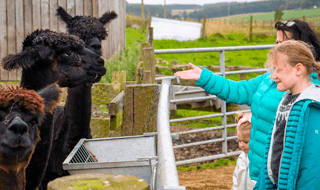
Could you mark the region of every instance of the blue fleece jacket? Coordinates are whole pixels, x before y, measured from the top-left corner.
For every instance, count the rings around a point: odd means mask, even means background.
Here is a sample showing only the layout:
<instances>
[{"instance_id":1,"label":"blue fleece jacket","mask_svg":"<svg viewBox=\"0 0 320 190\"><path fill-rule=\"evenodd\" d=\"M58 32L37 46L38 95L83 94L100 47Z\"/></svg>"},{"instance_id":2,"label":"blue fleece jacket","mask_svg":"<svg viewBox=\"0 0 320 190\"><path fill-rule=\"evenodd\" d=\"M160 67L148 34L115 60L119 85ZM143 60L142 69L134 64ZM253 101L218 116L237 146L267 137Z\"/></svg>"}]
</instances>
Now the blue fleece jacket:
<instances>
[{"instance_id":1,"label":"blue fleece jacket","mask_svg":"<svg viewBox=\"0 0 320 190\"><path fill-rule=\"evenodd\" d=\"M249 166L250 178L254 180L258 179L259 172L263 162L265 146L267 139L268 132L272 128L277 109L284 93L277 90L277 85L270 77L270 73L266 73L248 81L245 80L237 82L232 80L227 79L222 76L215 75L210 71L206 69L203 69L199 80L196 82L198 86L203 88L207 93L215 95L228 103L246 104L251 106L252 117L251 119L252 127L249 145L250 150L248 156L250 162ZM311 77L314 83L320 84L316 73L312 73Z\"/></svg>"},{"instance_id":2,"label":"blue fleece jacket","mask_svg":"<svg viewBox=\"0 0 320 190\"><path fill-rule=\"evenodd\" d=\"M320 186L320 167L319 163L320 151L320 127L319 123L320 109L320 86L312 85L302 92L294 104L290 112L285 130L284 146L280 162L279 175L279 180L276 182L272 182L269 171L270 169L268 164L271 160L270 159L269 151L273 137L272 134L273 129L270 130L267 141L265 151L264 163L260 171L258 180L254 189L257 190L277 190L275 189L284 190L293 190L297 189L302 190L307 190L314 189Z\"/></svg>"}]
</instances>

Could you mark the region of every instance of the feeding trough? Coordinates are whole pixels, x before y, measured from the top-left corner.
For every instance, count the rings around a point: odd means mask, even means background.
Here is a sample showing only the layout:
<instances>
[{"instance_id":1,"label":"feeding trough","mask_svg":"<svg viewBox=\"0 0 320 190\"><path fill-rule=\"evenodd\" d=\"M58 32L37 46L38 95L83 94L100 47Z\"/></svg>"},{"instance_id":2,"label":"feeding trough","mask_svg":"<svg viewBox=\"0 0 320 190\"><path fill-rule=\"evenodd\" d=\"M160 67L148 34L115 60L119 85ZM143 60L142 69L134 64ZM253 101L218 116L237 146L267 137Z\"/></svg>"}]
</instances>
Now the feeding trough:
<instances>
[{"instance_id":1,"label":"feeding trough","mask_svg":"<svg viewBox=\"0 0 320 190\"><path fill-rule=\"evenodd\" d=\"M68 171L71 175L75 174L96 173L101 173L125 175L138 177L146 181L152 189L156 188L157 159L156 152L155 139L154 135L143 135L139 136L127 136L111 138L85 139L81 139L68 156L63 164L63 169Z\"/></svg>"}]
</instances>

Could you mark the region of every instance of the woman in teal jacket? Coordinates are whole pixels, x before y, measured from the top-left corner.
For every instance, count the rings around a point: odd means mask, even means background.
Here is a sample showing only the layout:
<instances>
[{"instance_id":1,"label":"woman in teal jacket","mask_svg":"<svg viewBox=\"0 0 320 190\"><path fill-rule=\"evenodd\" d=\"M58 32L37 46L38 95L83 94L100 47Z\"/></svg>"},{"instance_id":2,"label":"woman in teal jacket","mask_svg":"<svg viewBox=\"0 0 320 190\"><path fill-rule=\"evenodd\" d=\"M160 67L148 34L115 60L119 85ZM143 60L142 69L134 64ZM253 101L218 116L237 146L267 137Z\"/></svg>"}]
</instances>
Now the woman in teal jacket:
<instances>
[{"instance_id":1,"label":"woman in teal jacket","mask_svg":"<svg viewBox=\"0 0 320 190\"><path fill-rule=\"evenodd\" d=\"M258 179L259 172L263 162L265 146L267 139L268 132L272 127L278 105L284 93L277 90L275 82L270 77L270 73L266 73L248 81L244 81L236 82L214 74L210 71L206 69L201 69L190 63L188 64L193 70L178 72L174 75L185 80L197 80L196 84L210 94L215 95L229 103L246 104L251 106L252 118L252 127L249 145L250 149L248 156L250 163L249 165L250 177L253 181ZM320 43L315 34L305 22L295 20L282 23L276 23L277 33L277 43L280 43L294 37L301 39L306 42L314 43L316 47L320 47ZM316 73L312 73L309 80L316 84L320 84ZM300 30L300 35L291 35ZM320 60L320 57L315 52L315 57ZM318 53L320 48L315 48ZM303 28L299 27L303 23Z\"/></svg>"}]
</instances>

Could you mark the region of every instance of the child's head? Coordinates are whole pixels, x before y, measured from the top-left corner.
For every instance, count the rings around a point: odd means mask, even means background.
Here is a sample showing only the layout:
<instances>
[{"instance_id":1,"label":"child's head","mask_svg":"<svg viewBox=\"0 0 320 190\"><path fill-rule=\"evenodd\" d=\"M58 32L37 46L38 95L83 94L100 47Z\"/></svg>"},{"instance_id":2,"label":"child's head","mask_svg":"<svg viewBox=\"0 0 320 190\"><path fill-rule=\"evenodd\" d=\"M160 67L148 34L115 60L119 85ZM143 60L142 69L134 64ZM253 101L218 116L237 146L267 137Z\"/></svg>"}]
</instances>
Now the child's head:
<instances>
[{"instance_id":1,"label":"child's head","mask_svg":"<svg viewBox=\"0 0 320 190\"><path fill-rule=\"evenodd\" d=\"M277 84L278 91L283 91L290 90L294 93L293 91L302 84L308 84L308 78L315 68L320 77L320 62L316 63L312 53L309 45L302 41L288 40L275 46L269 51L268 58L266 65L272 67L273 71L271 76Z\"/></svg>"},{"instance_id":2,"label":"child's head","mask_svg":"<svg viewBox=\"0 0 320 190\"><path fill-rule=\"evenodd\" d=\"M249 150L250 132L252 127L251 122L251 115L253 114L244 114L241 112L239 112L238 115L238 119L239 119L237 127L237 133L239 144L240 149L244 151L247 155L249 151Z\"/></svg>"}]
</instances>

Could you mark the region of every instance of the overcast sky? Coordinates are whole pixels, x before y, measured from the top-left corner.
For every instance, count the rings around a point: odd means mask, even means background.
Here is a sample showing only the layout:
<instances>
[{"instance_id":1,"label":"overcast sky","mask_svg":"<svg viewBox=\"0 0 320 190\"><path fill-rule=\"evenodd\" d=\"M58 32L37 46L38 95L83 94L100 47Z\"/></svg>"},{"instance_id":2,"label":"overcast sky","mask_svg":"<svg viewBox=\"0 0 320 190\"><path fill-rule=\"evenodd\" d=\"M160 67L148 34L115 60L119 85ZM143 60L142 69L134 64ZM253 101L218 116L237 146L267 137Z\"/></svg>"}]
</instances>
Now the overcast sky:
<instances>
[{"instance_id":1,"label":"overcast sky","mask_svg":"<svg viewBox=\"0 0 320 190\"><path fill-rule=\"evenodd\" d=\"M262 0L144 0L144 4L159 4L163 5L164 3L164 1L166 1L166 4L197 4L201 5L206 4L212 4L222 2L247 2L256 1L260 1ZM136 3L141 3L141 0L126 0L127 2L131 4Z\"/></svg>"}]
</instances>

